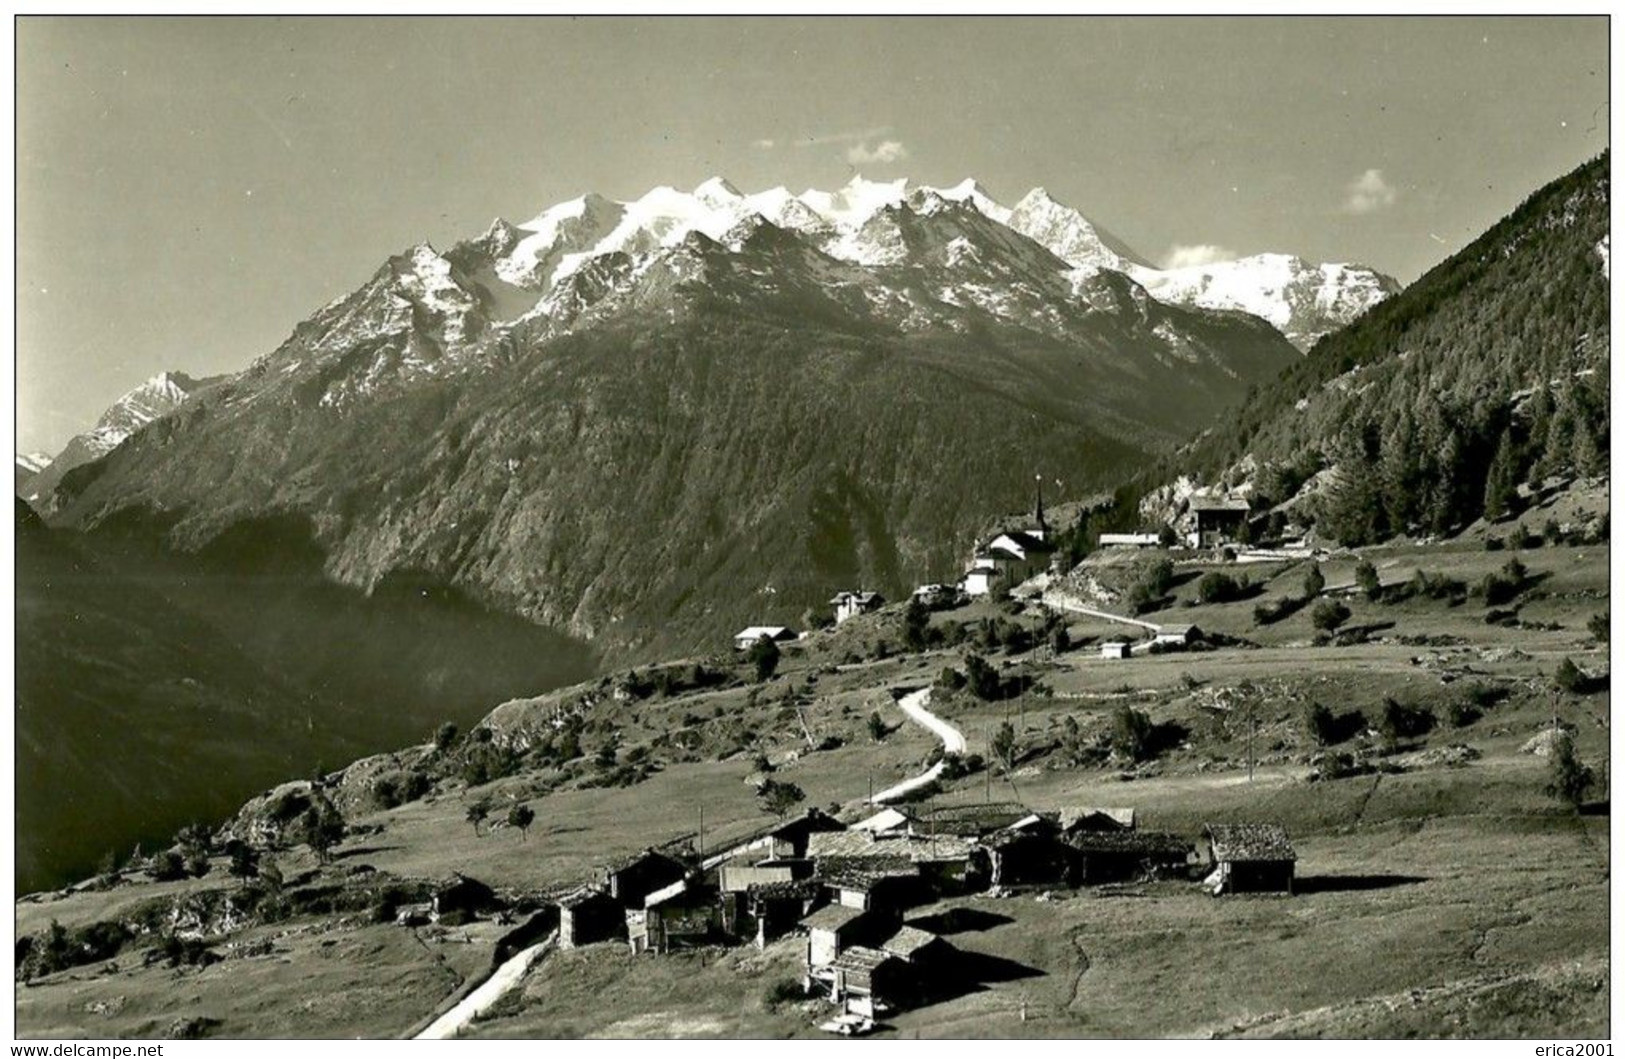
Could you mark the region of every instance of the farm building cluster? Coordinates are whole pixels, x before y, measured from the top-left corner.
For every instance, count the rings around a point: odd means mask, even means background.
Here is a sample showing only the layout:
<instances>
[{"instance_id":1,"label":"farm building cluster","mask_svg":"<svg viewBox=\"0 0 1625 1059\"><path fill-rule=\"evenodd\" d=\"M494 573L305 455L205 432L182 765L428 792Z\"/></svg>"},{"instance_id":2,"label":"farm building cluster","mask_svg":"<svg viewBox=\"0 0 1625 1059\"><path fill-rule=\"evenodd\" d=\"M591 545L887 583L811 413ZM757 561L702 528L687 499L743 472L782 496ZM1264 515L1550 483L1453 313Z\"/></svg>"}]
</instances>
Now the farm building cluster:
<instances>
[{"instance_id":1,"label":"farm building cluster","mask_svg":"<svg viewBox=\"0 0 1625 1059\"><path fill-rule=\"evenodd\" d=\"M825 998L847 1014L869 1017L923 1003L966 986L955 971L955 949L944 937L904 920L909 909L956 896L1046 891L1157 878L1192 879L1204 872L1210 892L1291 892L1295 855L1284 831L1273 825L1210 824L1205 833L1211 855L1202 858L1195 842L1169 832L1141 829L1133 808L1088 808L1036 811L1015 802L925 807L887 807L850 826L815 808L707 851L695 848L694 835L602 865L591 880L554 896L560 948L619 941L636 954L658 954L706 945L751 944L759 948L790 935L804 936L802 985L808 996Z\"/></svg>"}]
</instances>

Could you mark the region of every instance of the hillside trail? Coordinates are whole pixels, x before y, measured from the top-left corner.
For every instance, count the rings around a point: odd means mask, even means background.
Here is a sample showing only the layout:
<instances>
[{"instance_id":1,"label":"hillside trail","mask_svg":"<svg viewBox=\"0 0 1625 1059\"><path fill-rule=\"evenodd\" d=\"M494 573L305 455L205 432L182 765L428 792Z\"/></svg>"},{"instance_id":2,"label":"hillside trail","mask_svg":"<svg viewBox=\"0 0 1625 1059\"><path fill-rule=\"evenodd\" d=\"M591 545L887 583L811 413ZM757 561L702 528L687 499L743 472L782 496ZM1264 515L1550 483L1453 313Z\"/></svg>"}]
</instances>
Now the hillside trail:
<instances>
[{"instance_id":1,"label":"hillside trail","mask_svg":"<svg viewBox=\"0 0 1625 1059\"><path fill-rule=\"evenodd\" d=\"M944 754L963 754L968 746L964 734L956 727L929 711L928 706L931 696L931 688L925 688L902 697L896 704L909 719L932 732L942 741ZM870 804L881 805L896 801L936 780L946 767L946 760L940 760L924 773L876 793L870 799Z\"/></svg>"},{"instance_id":2,"label":"hillside trail","mask_svg":"<svg viewBox=\"0 0 1625 1059\"><path fill-rule=\"evenodd\" d=\"M1056 611L1064 611L1135 627L1155 635L1161 631L1161 627L1155 623L1090 607L1055 593L1045 592L1037 600L1044 606Z\"/></svg>"},{"instance_id":3,"label":"hillside trail","mask_svg":"<svg viewBox=\"0 0 1625 1059\"><path fill-rule=\"evenodd\" d=\"M484 982L413 1038L419 1040L441 1040L455 1038L479 1015L488 1010L522 979L537 960L551 948L558 936L555 931L539 942L522 950L499 966Z\"/></svg>"}]
</instances>

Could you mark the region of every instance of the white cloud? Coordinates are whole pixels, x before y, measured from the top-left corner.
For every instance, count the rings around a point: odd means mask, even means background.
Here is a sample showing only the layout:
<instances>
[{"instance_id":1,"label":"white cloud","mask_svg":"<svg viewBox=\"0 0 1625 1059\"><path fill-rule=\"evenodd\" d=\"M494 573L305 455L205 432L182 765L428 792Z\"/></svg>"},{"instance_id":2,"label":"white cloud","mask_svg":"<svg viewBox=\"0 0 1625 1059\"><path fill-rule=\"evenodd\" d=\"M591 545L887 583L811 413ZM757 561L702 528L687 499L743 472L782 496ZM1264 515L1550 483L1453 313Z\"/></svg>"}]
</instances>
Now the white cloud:
<instances>
[{"instance_id":1,"label":"white cloud","mask_svg":"<svg viewBox=\"0 0 1625 1059\"><path fill-rule=\"evenodd\" d=\"M873 164L890 164L906 159L909 154L902 143L896 140L882 140L871 149L867 142L859 142L847 149L846 156L848 162L856 165Z\"/></svg>"},{"instance_id":2,"label":"white cloud","mask_svg":"<svg viewBox=\"0 0 1625 1059\"><path fill-rule=\"evenodd\" d=\"M765 150L771 150L776 146L777 140L770 138L764 138L753 141L753 146L758 149Z\"/></svg>"},{"instance_id":3,"label":"white cloud","mask_svg":"<svg viewBox=\"0 0 1625 1059\"><path fill-rule=\"evenodd\" d=\"M1399 194L1384 178L1382 170L1373 168L1367 170L1348 185L1344 209L1349 213L1362 214L1374 212L1392 206Z\"/></svg>"},{"instance_id":4,"label":"white cloud","mask_svg":"<svg viewBox=\"0 0 1625 1059\"><path fill-rule=\"evenodd\" d=\"M1164 267L1170 269L1207 265L1235 260L1238 256L1234 251L1222 246L1211 244L1197 244L1193 245L1175 244L1170 249L1165 258Z\"/></svg>"},{"instance_id":5,"label":"white cloud","mask_svg":"<svg viewBox=\"0 0 1625 1059\"><path fill-rule=\"evenodd\" d=\"M796 141L798 146L804 147L834 144L860 143L889 134L892 130L890 126L877 126L868 128L842 131L804 137Z\"/></svg>"}]
</instances>

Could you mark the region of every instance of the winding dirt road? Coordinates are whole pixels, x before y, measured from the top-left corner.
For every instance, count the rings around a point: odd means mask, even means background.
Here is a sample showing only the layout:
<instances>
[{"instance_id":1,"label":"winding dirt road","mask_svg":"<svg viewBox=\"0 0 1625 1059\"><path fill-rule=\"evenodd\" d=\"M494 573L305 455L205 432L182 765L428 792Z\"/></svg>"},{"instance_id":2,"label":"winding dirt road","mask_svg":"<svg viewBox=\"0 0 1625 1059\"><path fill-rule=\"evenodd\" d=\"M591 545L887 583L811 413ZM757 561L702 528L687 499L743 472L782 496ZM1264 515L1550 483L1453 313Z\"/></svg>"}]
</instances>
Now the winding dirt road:
<instances>
[{"instance_id":1,"label":"winding dirt road","mask_svg":"<svg viewBox=\"0 0 1625 1059\"><path fill-rule=\"evenodd\" d=\"M967 744L963 733L954 726L932 713L926 708L931 696L931 689L927 688L907 695L897 701L897 705L909 719L934 733L942 741L944 753L964 754ZM880 805L895 801L937 779L945 767L945 762L939 761L924 773L876 793L870 800L871 804Z\"/></svg>"}]
</instances>

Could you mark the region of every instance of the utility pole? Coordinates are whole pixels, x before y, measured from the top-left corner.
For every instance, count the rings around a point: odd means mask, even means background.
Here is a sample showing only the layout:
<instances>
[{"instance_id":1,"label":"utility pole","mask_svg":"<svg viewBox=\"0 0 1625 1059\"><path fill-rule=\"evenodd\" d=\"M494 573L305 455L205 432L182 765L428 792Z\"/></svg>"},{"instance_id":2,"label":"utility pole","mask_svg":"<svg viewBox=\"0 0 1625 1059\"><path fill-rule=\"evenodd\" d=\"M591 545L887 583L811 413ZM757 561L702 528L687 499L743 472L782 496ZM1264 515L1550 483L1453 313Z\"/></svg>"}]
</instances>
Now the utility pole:
<instances>
[{"instance_id":1,"label":"utility pole","mask_svg":"<svg viewBox=\"0 0 1625 1059\"><path fill-rule=\"evenodd\" d=\"M699 856L703 861L704 853L704 836L705 828L703 803L698 808L699 816L698 841Z\"/></svg>"},{"instance_id":2,"label":"utility pole","mask_svg":"<svg viewBox=\"0 0 1625 1059\"><path fill-rule=\"evenodd\" d=\"M1248 707L1248 775L1249 783L1253 783L1255 767L1254 741L1256 730L1256 715L1254 702L1249 698Z\"/></svg>"}]
</instances>

